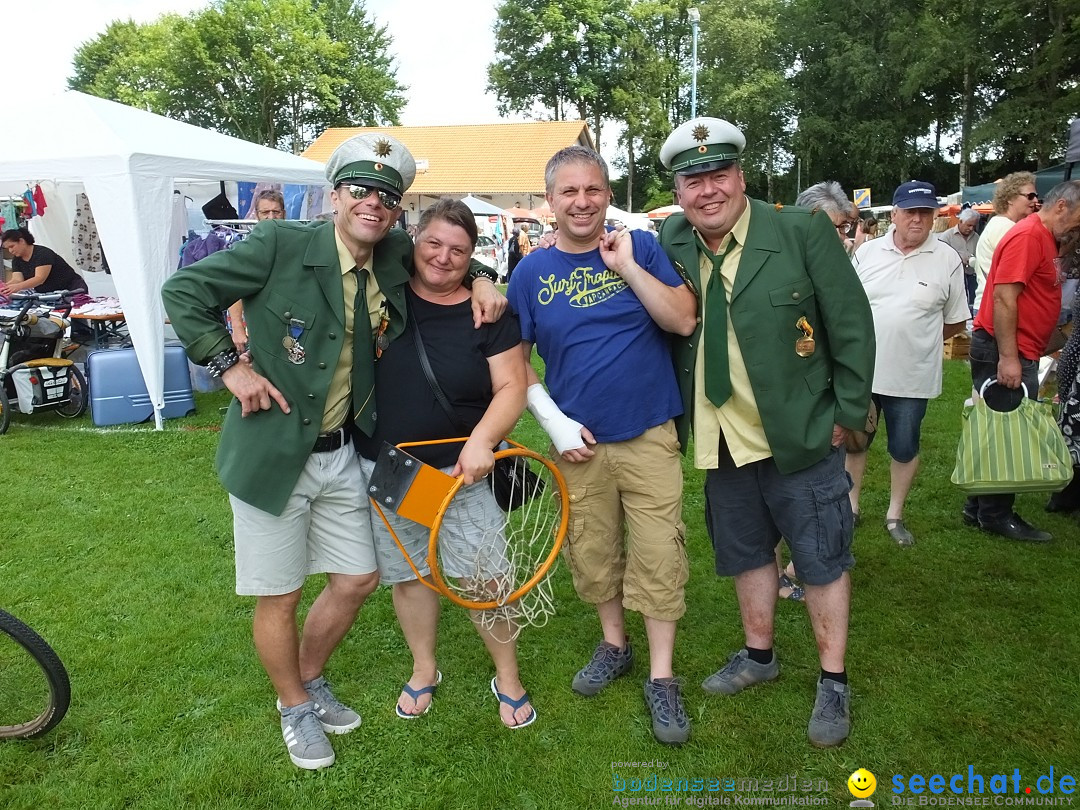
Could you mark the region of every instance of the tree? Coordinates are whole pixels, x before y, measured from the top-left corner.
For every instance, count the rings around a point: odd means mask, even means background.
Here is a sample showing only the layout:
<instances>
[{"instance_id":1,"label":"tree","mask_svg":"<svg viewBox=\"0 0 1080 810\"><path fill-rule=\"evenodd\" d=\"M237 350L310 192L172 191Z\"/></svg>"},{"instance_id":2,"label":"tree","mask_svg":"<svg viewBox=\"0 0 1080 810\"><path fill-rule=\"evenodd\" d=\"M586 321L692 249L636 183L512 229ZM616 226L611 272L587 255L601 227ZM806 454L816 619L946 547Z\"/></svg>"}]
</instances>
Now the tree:
<instances>
[{"instance_id":1,"label":"tree","mask_svg":"<svg viewBox=\"0 0 1080 810\"><path fill-rule=\"evenodd\" d=\"M626 158L615 163L626 170L624 197L627 211L667 191L670 197L671 181L659 176L658 149L683 113L685 84L680 81L689 29L685 12L685 3L666 0L640 0L631 6L629 22L618 52L611 103L611 114L626 125L619 142L625 149Z\"/></svg>"},{"instance_id":2,"label":"tree","mask_svg":"<svg viewBox=\"0 0 1080 810\"><path fill-rule=\"evenodd\" d=\"M502 115L511 112L534 113L537 103L557 120L565 120L567 104L574 107L579 117L591 123L596 143L600 142L602 121L611 115L616 60L619 46L626 32L631 0L504 0L498 8L495 26L496 58L488 67L488 89L496 94Z\"/></svg>"},{"instance_id":3,"label":"tree","mask_svg":"<svg viewBox=\"0 0 1080 810\"><path fill-rule=\"evenodd\" d=\"M701 6L701 34L699 46L699 113L724 118L739 126L748 140L741 162L750 182L763 177L767 199L776 199L773 181L778 164L787 153L793 119L792 89L785 74L791 62L780 35L779 20L785 12L785 3L780 0L717 0Z\"/></svg>"},{"instance_id":4,"label":"tree","mask_svg":"<svg viewBox=\"0 0 1080 810\"><path fill-rule=\"evenodd\" d=\"M149 24L113 23L99 39L82 45L76 55L74 76L68 81L71 87L139 106L177 119L270 146L300 151L326 126L396 123L404 101L388 53L390 41L386 31L367 20L362 3L345 0L221 0L186 17L168 16Z\"/></svg>"}]
</instances>

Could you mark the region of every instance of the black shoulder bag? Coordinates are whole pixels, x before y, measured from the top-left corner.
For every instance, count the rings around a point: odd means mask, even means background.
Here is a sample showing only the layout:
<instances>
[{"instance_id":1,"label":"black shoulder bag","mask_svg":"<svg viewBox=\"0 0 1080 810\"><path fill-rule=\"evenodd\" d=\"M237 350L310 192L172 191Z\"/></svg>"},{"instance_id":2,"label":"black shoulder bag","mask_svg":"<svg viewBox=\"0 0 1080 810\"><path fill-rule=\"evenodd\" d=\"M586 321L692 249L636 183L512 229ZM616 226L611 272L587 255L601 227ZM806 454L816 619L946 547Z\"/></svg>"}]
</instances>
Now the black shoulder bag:
<instances>
[{"instance_id":1,"label":"black shoulder bag","mask_svg":"<svg viewBox=\"0 0 1080 810\"><path fill-rule=\"evenodd\" d=\"M531 470L527 458L523 456L497 458L491 474L493 494L500 508L508 512L519 508L529 500L542 493L545 487L543 479ZM412 321L414 343L419 360L427 380L439 404L456 428L467 436L472 432L453 408L436 380L425 349L415 314L412 314Z\"/></svg>"}]
</instances>

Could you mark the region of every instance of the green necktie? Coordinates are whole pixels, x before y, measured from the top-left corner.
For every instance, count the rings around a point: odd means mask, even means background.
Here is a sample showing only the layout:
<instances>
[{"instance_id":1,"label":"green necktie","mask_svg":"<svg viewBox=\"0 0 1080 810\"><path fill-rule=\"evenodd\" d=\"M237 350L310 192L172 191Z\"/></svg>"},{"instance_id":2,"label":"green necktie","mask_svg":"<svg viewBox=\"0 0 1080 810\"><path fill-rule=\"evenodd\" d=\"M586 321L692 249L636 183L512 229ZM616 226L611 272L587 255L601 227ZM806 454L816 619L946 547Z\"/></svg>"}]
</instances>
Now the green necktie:
<instances>
[{"instance_id":1,"label":"green necktie","mask_svg":"<svg viewBox=\"0 0 1080 810\"><path fill-rule=\"evenodd\" d=\"M736 244L735 236L731 235L726 249L722 255L718 256L708 249L702 240L698 240L699 248L712 263L712 272L707 286L706 303L706 316L703 334L705 391L707 398L718 408L730 398L732 392L728 356L728 316L726 295L721 271L726 258Z\"/></svg>"},{"instance_id":2,"label":"green necktie","mask_svg":"<svg viewBox=\"0 0 1080 810\"><path fill-rule=\"evenodd\" d=\"M353 343L353 382L352 398L354 421L367 436L372 435L374 428L374 356L373 345L370 340L370 322L366 300L367 270L355 268L351 271L357 274L357 289L354 304Z\"/></svg>"}]
</instances>

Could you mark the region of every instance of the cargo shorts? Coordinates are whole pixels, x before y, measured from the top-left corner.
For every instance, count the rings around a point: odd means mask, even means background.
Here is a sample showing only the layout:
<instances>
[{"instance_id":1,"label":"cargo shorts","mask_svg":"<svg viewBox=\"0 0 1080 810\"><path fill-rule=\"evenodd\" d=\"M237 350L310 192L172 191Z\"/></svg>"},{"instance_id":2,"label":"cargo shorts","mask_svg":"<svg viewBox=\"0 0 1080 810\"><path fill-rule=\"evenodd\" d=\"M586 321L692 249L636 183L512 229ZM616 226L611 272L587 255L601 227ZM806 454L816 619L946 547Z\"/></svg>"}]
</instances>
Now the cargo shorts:
<instances>
[{"instance_id":1,"label":"cargo shorts","mask_svg":"<svg viewBox=\"0 0 1080 810\"><path fill-rule=\"evenodd\" d=\"M597 605L621 595L623 607L659 620L675 621L684 614L688 566L682 510L682 474L678 438L671 420L623 442L601 443L594 446L595 456L583 464L567 462L551 447L551 455L567 483L570 502L570 517L565 552L577 593L583 601Z\"/></svg>"}]
</instances>

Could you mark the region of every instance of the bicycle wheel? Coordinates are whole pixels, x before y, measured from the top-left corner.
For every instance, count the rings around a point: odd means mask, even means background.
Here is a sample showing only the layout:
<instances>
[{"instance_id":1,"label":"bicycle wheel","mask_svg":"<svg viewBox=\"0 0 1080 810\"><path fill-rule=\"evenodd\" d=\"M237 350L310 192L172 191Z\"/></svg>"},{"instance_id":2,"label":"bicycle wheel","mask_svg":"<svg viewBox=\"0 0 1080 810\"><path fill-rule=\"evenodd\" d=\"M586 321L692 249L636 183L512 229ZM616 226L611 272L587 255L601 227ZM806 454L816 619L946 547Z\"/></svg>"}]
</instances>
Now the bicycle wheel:
<instances>
[{"instance_id":1,"label":"bicycle wheel","mask_svg":"<svg viewBox=\"0 0 1080 810\"><path fill-rule=\"evenodd\" d=\"M76 366L72 365L69 370L69 400L55 409L60 416L67 418L75 418L84 413L87 407L88 400L86 379L82 373Z\"/></svg>"},{"instance_id":2,"label":"bicycle wheel","mask_svg":"<svg viewBox=\"0 0 1080 810\"><path fill-rule=\"evenodd\" d=\"M33 630L10 614L0 609L0 678L4 697L0 705L0 738L31 738L45 733L59 723L66 713L70 703L70 684L67 672L59 658L49 645Z\"/></svg>"},{"instance_id":3,"label":"bicycle wheel","mask_svg":"<svg viewBox=\"0 0 1080 810\"><path fill-rule=\"evenodd\" d=\"M3 384L0 384L0 434L6 433L10 422L10 411L9 400Z\"/></svg>"}]
</instances>

